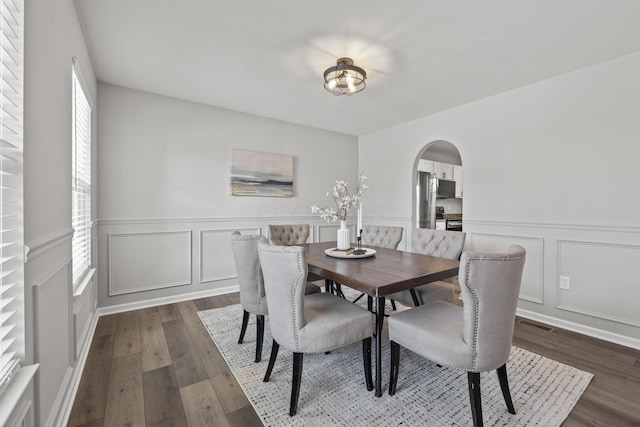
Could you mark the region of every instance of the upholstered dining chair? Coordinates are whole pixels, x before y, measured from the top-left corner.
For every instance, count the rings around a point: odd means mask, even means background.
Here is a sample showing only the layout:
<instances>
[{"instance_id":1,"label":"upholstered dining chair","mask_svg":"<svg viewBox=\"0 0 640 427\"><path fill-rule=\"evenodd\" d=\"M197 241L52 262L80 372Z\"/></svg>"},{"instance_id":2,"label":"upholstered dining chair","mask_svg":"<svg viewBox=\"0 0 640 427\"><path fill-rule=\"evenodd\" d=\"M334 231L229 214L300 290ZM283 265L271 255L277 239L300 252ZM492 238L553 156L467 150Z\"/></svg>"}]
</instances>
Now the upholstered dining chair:
<instances>
[{"instance_id":1,"label":"upholstered dining chair","mask_svg":"<svg viewBox=\"0 0 640 427\"><path fill-rule=\"evenodd\" d=\"M269 224L269 242L273 245L287 246L296 245L306 244L310 234L310 228L309 224ZM309 273L307 280L310 282L315 282L321 280L325 280L326 286L329 289L329 283L322 277L313 273Z\"/></svg>"},{"instance_id":2,"label":"upholstered dining chair","mask_svg":"<svg viewBox=\"0 0 640 427\"><path fill-rule=\"evenodd\" d=\"M297 410L301 381L304 353L325 353L358 342L362 342L366 386L369 391L373 389L371 366L371 338L373 334L373 314L360 307L330 293L323 293L304 295L303 284L307 275L307 264L304 248L297 246L283 246L269 245L267 239L261 239L258 244L258 252L263 271L265 286L268 297L267 302L270 314L270 327L273 337L272 350L264 381L269 381L281 345L293 351L293 374L289 415L294 416Z\"/></svg>"},{"instance_id":3,"label":"upholstered dining chair","mask_svg":"<svg viewBox=\"0 0 640 427\"><path fill-rule=\"evenodd\" d=\"M361 237L363 245L369 245L392 249L396 249L402 239L403 231L403 227L397 226L364 225L362 229L362 233ZM361 299L366 294L362 293L353 301L354 303ZM394 310L396 309L394 300L392 298L391 302Z\"/></svg>"},{"instance_id":4,"label":"upholstered dining chair","mask_svg":"<svg viewBox=\"0 0 640 427\"><path fill-rule=\"evenodd\" d=\"M259 362L261 357L264 333L264 316L268 314L268 306L266 300L262 270L259 261L257 248L258 240L264 236L258 235L243 235L238 231L234 231L231 235L231 245L239 281L240 299L243 310L243 317L240 335L238 343L242 343L247 329L250 314L256 314L256 326L257 332L255 362ZM317 293L321 290L315 285L308 283L305 287L306 293Z\"/></svg>"},{"instance_id":5,"label":"upholstered dining chair","mask_svg":"<svg viewBox=\"0 0 640 427\"><path fill-rule=\"evenodd\" d=\"M459 259L464 247L466 233L457 231L426 229L417 228L413 230L412 237L412 244L413 252L427 255L455 260ZM400 302L405 305L410 306L415 306L422 305L429 301L440 300L452 301L454 294L453 284L445 282L435 282L416 287L411 290L398 292L388 296L393 300Z\"/></svg>"},{"instance_id":6,"label":"upholstered dining chair","mask_svg":"<svg viewBox=\"0 0 640 427\"><path fill-rule=\"evenodd\" d=\"M466 252L462 254L459 270L459 277L464 307L443 301L436 301L391 316L388 321L389 337L391 344L391 369L389 395L395 395L399 371L400 345L440 365L467 371L470 401L474 426L483 426L480 387L480 372L496 369L508 412L515 414L508 384L506 365L511 349L516 311L526 253L522 246L512 245L506 253Z\"/></svg>"},{"instance_id":7,"label":"upholstered dining chair","mask_svg":"<svg viewBox=\"0 0 640 427\"><path fill-rule=\"evenodd\" d=\"M362 231L362 244L393 249L397 249L399 244L402 239L403 232L403 228L399 226L390 226L364 225Z\"/></svg>"}]
</instances>

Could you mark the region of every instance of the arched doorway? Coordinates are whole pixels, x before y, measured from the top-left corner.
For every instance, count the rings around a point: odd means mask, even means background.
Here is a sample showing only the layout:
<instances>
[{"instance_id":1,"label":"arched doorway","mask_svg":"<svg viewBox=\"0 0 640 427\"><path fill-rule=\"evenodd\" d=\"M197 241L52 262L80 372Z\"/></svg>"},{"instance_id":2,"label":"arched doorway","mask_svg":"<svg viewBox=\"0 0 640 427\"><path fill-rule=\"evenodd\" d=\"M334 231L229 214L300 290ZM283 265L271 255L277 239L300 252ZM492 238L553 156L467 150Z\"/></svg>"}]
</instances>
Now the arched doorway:
<instances>
[{"instance_id":1,"label":"arched doorway","mask_svg":"<svg viewBox=\"0 0 640 427\"><path fill-rule=\"evenodd\" d=\"M462 161L459 151L452 143L442 140L427 143L416 157L414 168L413 224L417 228L429 228L462 231L462 212L463 194Z\"/></svg>"}]
</instances>

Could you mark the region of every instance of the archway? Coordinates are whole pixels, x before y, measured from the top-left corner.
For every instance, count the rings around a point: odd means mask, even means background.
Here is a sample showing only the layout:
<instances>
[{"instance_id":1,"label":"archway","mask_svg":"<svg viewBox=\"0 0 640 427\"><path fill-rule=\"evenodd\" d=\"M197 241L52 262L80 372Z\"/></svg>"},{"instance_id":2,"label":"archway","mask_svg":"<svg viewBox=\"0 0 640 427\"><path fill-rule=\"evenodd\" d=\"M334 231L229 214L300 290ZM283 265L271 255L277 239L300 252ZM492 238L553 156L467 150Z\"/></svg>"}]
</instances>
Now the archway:
<instances>
[{"instance_id":1,"label":"archway","mask_svg":"<svg viewBox=\"0 0 640 427\"><path fill-rule=\"evenodd\" d=\"M415 228L435 228L462 231L462 224L463 183L462 172L462 162L460 153L455 145L447 141L437 140L426 144L416 157L413 172L413 215L412 222Z\"/></svg>"}]
</instances>

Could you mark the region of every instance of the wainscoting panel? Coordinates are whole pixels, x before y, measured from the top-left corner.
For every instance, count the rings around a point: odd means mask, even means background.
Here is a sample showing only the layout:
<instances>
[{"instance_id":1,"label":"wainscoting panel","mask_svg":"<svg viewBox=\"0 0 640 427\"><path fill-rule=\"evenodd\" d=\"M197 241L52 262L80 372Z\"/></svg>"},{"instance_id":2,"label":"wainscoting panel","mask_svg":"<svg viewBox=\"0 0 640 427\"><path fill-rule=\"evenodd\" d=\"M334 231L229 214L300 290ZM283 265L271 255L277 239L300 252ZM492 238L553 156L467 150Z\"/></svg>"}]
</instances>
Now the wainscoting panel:
<instances>
[{"instance_id":1,"label":"wainscoting panel","mask_svg":"<svg viewBox=\"0 0 640 427\"><path fill-rule=\"evenodd\" d=\"M470 249L474 251L493 252L505 252L512 244L517 244L525 248L527 252L520 293L520 299L542 304L544 303L544 238L538 237L531 237L501 234L477 233L470 233L471 246Z\"/></svg>"},{"instance_id":2,"label":"wainscoting panel","mask_svg":"<svg viewBox=\"0 0 640 427\"><path fill-rule=\"evenodd\" d=\"M34 311L34 330L36 339L35 358L40 364L38 377L39 399L39 412L44 426L56 418L59 405L69 385L71 365L74 358L72 354L73 349L71 325L71 293L69 284L71 283L71 258L52 270L49 274L33 285Z\"/></svg>"},{"instance_id":3,"label":"wainscoting panel","mask_svg":"<svg viewBox=\"0 0 640 427\"><path fill-rule=\"evenodd\" d=\"M112 234L108 234L108 274L109 296L117 295L191 284L192 242L192 231L159 231L155 232Z\"/></svg>"},{"instance_id":4,"label":"wainscoting panel","mask_svg":"<svg viewBox=\"0 0 640 427\"><path fill-rule=\"evenodd\" d=\"M232 232L238 230L242 235L257 234L263 234L260 228L222 228L220 229L209 229L200 231L200 283L213 282L237 277L234 258L231 249L230 241Z\"/></svg>"},{"instance_id":5,"label":"wainscoting panel","mask_svg":"<svg viewBox=\"0 0 640 427\"><path fill-rule=\"evenodd\" d=\"M640 289L637 271L640 258L640 246L569 240L558 240L558 308L634 326L640 326L640 313L636 302L640 300ZM570 290L559 289L559 276L570 277ZM630 304L621 303L621 300L635 302Z\"/></svg>"}]
</instances>

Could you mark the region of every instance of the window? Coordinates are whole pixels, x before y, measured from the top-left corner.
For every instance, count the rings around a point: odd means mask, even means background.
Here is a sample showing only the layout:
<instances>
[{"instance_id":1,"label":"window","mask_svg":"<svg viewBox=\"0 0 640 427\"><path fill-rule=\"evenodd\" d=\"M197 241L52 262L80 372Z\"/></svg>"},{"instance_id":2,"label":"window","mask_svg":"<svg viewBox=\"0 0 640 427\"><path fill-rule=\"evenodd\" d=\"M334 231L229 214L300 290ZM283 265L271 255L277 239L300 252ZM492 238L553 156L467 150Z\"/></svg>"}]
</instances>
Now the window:
<instances>
[{"instance_id":1,"label":"window","mask_svg":"<svg viewBox=\"0 0 640 427\"><path fill-rule=\"evenodd\" d=\"M24 357L24 281L23 266L24 262L23 223L23 90L23 24L24 20L23 7L23 0L1 0L0 23L0 137L1 141L0 154L0 320L0 394L5 389L19 368L19 359Z\"/></svg>"},{"instance_id":2,"label":"window","mask_svg":"<svg viewBox=\"0 0 640 427\"><path fill-rule=\"evenodd\" d=\"M73 89L72 136L73 140L72 155L72 226L74 231L72 241L73 285L77 286L82 280L91 266L91 121L91 107L80 78L74 58L73 76Z\"/></svg>"}]
</instances>

